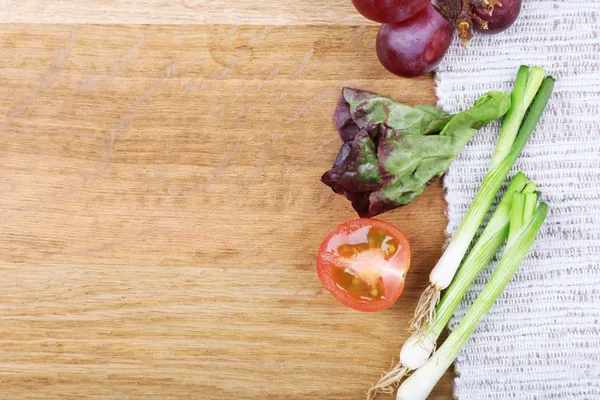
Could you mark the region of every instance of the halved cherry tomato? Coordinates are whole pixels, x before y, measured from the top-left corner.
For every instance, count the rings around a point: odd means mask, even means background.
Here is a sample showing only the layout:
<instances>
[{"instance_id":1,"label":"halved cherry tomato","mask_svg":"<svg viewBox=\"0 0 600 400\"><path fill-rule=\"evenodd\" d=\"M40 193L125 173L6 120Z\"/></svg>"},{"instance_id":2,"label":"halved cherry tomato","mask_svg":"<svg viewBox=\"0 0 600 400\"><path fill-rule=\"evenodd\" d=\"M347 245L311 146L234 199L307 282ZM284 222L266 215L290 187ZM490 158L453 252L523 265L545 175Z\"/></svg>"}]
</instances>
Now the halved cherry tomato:
<instances>
[{"instance_id":1,"label":"halved cherry tomato","mask_svg":"<svg viewBox=\"0 0 600 400\"><path fill-rule=\"evenodd\" d=\"M331 292L335 298L343 304L356 310L370 312L383 310L394 304L403 290L406 274L410 266L411 256L409 243L403 232L392 224L374 219L363 218L346 222L329 234L320 247L317 262L317 270L319 278L325 288Z\"/></svg>"}]
</instances>

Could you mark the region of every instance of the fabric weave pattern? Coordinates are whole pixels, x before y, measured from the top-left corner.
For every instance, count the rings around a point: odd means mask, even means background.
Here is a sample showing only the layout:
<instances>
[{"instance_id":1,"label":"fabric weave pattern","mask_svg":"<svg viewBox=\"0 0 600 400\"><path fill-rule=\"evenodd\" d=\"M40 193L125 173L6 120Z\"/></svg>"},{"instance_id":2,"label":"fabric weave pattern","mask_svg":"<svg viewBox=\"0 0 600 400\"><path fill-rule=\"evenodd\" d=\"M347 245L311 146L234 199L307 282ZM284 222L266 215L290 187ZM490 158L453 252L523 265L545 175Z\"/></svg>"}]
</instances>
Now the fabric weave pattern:
<instances>
[{"instance_id":1,"label":"fabric weave pattern","mask_svg":"<svg viewBox=\"0 0 600 400\"><path fill-rule=\"evenodd\" d=\"M457 359L456 367L455 395L462 400L507 399L600 399L600 0L524 0L523 9L517 23L507 31L497 35L476 35L465 52L460 43L454 43L436 75L436 88L440 106L451 113L468 108L478 96L491 89L509 90L520 65L536 65L544 68L558 80L548 108L513 170L520 170L537 183L543 200L549 204L549 215L529 255L504 293L484 319ZM444 182L447 193L449 224L446 232L451 237L462 220L486 171L496 141L498 129L497 125L478 132L450 168ZM449 327L455 327L490 277L496 261L478 276L453 317Z\"/></svg>"}]
</instances>

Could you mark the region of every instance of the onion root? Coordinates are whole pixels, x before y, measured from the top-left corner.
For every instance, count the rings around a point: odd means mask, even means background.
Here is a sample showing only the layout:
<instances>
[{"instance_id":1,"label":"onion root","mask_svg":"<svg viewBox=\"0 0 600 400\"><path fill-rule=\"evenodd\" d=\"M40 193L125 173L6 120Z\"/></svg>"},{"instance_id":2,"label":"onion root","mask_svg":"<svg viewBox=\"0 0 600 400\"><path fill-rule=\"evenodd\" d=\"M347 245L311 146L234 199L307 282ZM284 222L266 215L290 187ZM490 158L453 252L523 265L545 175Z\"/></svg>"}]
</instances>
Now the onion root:
<instances>
[{"instance_id":1,"label":"onion root","mask_svg":"<svg viewBox=\"0 0 600 400\"><path fill-rule=\"evenodd\" d=\"M388 372L383 374L379 381L368 390L367 395L367 400L372 400L376 397L378 393L393 394L395 389L399 384L402 379L406 376L409 371L410 370L399 362Z\"/></svg>"},{"instance_id":2,"label":"onion root","mask_svg":"<svg viewBox=\"0 0 600 400\"><path fill-rule=\"evenodd\" d=\"M423 327L432 322L435 316L435 310L440 300L441 295L441 291L430 284L422 294L417 305L414 316L410 322L410 327L413 332L421 331Z\"/></svg>"}]
</instances>

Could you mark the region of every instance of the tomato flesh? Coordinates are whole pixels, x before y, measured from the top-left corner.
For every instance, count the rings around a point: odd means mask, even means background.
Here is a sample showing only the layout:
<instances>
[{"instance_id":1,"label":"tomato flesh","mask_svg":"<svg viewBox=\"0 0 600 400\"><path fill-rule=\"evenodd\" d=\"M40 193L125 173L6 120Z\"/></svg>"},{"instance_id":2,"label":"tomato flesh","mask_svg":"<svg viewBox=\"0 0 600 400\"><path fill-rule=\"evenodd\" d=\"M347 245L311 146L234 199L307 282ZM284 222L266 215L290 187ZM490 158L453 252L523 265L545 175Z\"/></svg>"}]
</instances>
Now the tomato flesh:
<instances>
[{"instance_id":1,"label":"tomato flesh","mask_svg":"<svg viewBox=\"0 0 600 400\"><path fill-rule=\"evenodd\" d=\"M403 289L406 274L410 266L410 247L408 241L402 231L393 225L382 221L371 219L357 219L341 225L326 238L319 251L317 266L319 278L324 286L344 305L360 311L377 311L390 307L399 297Z\"/></svg>"}]
</instances>

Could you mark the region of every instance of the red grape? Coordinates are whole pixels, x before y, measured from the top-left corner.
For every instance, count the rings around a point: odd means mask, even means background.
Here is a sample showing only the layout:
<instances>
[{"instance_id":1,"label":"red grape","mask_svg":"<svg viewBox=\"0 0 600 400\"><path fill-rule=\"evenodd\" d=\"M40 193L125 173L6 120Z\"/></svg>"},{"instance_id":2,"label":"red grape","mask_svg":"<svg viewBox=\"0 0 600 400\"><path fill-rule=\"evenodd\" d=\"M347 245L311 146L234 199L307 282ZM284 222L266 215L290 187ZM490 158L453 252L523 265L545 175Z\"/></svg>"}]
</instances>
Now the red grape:
<instances>
[{"instance_id":1,"label":"red grape","mask_svg":"<svg viewBox=\"0 0 600 400\"><path fill-rule=\"evenodd\" d=\"M418 76L432 71L440 62L447 51L452 40L452 24L437 11L435 7L430 4L422 11L412 18L402 22L382 25L377 36L376 48L378 57L382 65L391 72L399 76L408 77Z\"/></svg>"},{"instance_id":2,"label":"red grape","mask_svg":"<svg viewBox=\"0 0 600 400\"><path fill-rule=\"evenodd\" d=\"M362 15L371 20L382 23L398 22L408 19L426 7L430 0L352 0L355 7Z\"/></svg>"},{"instance_id":3,"label":"red grape","mask_svg":"<svg viewBox=\"0 0 600 400\"><path fill-rule=\"evenodd\" d=\"M487 25L488 29L482 29L480 25L475 22L474 27L482 33L497 33L505 30L513 24L517 18L521 10L522 0L501 0L502 7L495 5L491 15L485 7L479 6L472 7L472 13L488 24Z\"/></svg>"}]
</instances>

